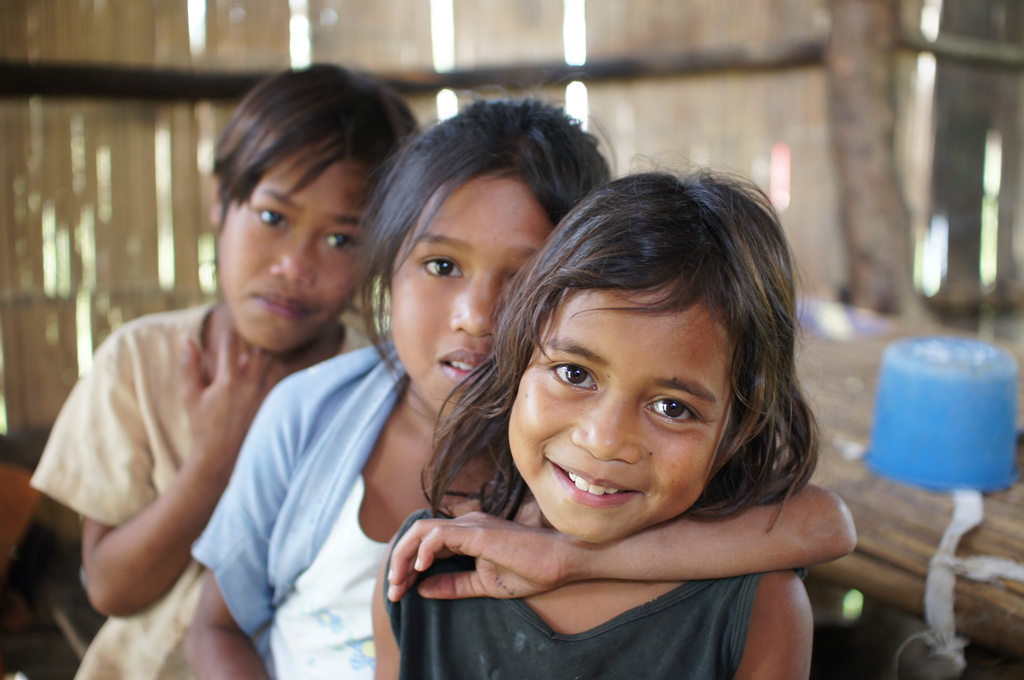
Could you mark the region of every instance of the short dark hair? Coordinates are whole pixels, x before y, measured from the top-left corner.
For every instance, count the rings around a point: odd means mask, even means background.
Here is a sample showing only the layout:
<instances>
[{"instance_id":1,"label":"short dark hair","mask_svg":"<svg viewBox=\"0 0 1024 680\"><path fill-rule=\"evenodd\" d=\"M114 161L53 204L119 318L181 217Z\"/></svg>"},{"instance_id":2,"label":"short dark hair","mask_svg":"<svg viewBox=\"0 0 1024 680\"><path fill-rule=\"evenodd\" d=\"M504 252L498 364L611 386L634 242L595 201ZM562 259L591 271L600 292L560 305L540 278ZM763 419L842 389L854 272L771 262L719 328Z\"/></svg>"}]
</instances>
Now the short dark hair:
<instances>
[{"instance_id":1,"label":"short dark hair","mask_svg":"<svg viewBox=\"0 0 1024 680\"><path fill-rule=\"evenodd\" d=\"M449 194L468 181L481 176L504 177L523 181L555 225L581 197L607 180L611 171L599 148L598 139L560 107L533 98L513 99L479 99L466 106L456 116L439 122L403 147L391 160L364 217L368 230L358 297L372 341L382 350L387 330L391 281L395 268L410 245L417 225L423 228L430 222L427 205L439 206Z\"/></svg>"},{"instance_id":2,"label":"short dark hair","mask_svg":"<svg viewBox=\"0 0 1024 680\"><path fill-rule=\"evenodd\" d=\"M316 64L300 70L287 70L267 77L244 96L220 135L216 150L214 173L219 181L219 198L224 211L232 203L244 203L265 174L279 163L293 159L309 168L292 191L298 190L314 181L332 164L346 160L360 161L373 174L404 138L416 130L416 121L406 102L388 86L375 78L332 65Z\"/></svg>"},{"instance_id":3,"label":"short dark hair","mask_svg":"<svg viewBox=\"0 0 1024 680\"><path fill-rule=\"evenodd\" d=\"M680 177L666 173L645 173L617 179L589 195L566 218L536 256L509 286L495 325L493 354L470 375L439 428L434 455L425 481L433 509L441 512L445 495L462 469L478 456L486 456L495 476L481 493L483 509L496 515L513 516L526 491L509 450L509 418L520 380L559 309L575 291L601 290L638 295L637 307L648 313L682 312L699 303L723 326L729 345L731 398L728 423L715 454L707 487L686 514L707 517L723 516L753 505L784 499L807 483L816 465L818 446L817 424L800 388L796 370L797 323L795 277L790 250L778 218L768 199L757 187L739 178L702 172Z\"/></svg>"}]
</instances>

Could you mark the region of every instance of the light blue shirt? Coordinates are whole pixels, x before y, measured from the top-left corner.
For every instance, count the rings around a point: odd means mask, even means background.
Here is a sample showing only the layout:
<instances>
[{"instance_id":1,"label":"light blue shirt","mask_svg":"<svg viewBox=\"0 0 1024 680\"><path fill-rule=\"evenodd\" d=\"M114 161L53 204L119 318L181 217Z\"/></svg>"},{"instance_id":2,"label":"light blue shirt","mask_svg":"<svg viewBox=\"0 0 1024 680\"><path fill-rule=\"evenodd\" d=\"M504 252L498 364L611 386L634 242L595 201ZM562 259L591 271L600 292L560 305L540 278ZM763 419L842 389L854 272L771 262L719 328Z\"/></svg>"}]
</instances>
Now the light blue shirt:
<instances>
[{"instance_id":1,"label":"light blue shirt","mask_svg":"<svg viewBox=\"0 0 1024 680\"><path fill-rule=\"evenodd\" d=\"M355 480L361 472L399 396L401 375L390 369L371 346L339 356L288 377L276 386L266 398L248 432L230 481L204 533L192 548L193 557L213 571L227 606L241 629L255 639L267 669L273 669L267 636L262 635L280 603L288 596L297 577L312 563L326 539Z\"/></svg>"}]
</instances>

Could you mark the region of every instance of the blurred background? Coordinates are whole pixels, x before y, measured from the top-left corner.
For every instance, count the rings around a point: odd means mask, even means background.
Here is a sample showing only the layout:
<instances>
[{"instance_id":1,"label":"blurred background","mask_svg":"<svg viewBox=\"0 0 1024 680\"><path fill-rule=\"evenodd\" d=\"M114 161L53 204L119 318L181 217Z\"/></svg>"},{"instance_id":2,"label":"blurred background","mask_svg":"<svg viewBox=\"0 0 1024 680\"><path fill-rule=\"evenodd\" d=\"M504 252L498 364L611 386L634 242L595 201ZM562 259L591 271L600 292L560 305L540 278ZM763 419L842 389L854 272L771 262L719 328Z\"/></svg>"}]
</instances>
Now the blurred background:
<instances>
[{"instance_id":1,"label":"blurred background","mask_svg":"<svg viewBox=\"0 0 1024 680\"><path fill-rule=\"evenodd\" d=\"M244 89L269 72L316 62L335 62L384 77L409 99L422 125L450 114L470 95L533 94L562 103L601 137L616 174L655 167L707 166L748 176L768 193L783 219L801 272L803 293L829 309L861 309L873 314L941 322L985 338L1020 346L1024 289L1024 230L1021 75L1024 64L1024 4L1016 0L268 0L0 0L0 461L32 469L57 412L78 376L89 369L94 348L119 324L143 314L192 305L216 297L210 173L216 136ZM816 597L823 623L822 644L837 639L831 672L816 655L818 677L886 677L882 661L863 671L864 649L887 652L916 621L882 609L865 629L850 625L873 606L823 583ZM72 623L60 620L49 643L21 636L21 655L49 659L30 679L69 677L54 640L70 642L69 666L85 641ZM77 542L77 518L41 499L32 520L67 545Z\"/></svg>"}]
</instances>

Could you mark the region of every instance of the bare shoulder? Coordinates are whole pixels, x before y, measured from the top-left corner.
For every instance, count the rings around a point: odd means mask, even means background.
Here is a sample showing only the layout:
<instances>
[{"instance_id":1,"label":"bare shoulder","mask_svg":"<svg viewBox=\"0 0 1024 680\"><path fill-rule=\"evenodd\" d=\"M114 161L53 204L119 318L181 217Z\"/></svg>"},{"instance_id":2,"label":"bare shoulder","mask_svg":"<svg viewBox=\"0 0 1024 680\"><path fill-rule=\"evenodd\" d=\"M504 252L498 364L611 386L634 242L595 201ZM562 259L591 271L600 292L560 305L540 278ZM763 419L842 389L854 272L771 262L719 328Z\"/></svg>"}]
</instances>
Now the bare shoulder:
<instances>
[{"instance_id":1,"label":"bare shoulder","mask_svg":"<svg viewBox=\"0 0 1024 680\"><path fill-rule=\"evenodd\" d=\"M735 680L793 680L805 679L809 677L813 631L813 620L809 599L800 577L793 570L766 573L760 581L754 602L744 654Z\"/></svg>"}]
</instances>

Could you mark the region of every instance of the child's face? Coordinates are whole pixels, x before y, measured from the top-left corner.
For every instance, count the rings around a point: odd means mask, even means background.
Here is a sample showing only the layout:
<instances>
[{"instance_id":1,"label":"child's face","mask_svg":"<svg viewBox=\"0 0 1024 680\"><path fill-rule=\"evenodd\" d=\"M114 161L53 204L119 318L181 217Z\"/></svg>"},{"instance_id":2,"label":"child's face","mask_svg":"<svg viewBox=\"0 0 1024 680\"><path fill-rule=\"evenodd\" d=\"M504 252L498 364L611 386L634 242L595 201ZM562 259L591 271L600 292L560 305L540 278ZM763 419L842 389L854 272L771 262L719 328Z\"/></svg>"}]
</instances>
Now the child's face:
<instances>
[{"instance_id":1,"label":"child's face","mask_svg":"<svg viewBox=\"0 0 1024 680\"><path fill-rule=\"evenodd\" d=\"M502 288L542 244L553 227L536 198L522 182L507 178L480 177L470 180L452 192L441 205L432 221L418 234L409 255L398 265L392 279L391 333L399 359L410 377L408 396L433 418L454 386L490 353L496 303Z\"/></svg>"},{"instance_id":2,"label":"child's face","mask_svg":"<svg viewBox=\"0 0 1024 680\"><path fill-rule=\"evenodd\" d=\"M725 332L700 304L683 313L645 314L635 309L644 298L603 291L586 291L572 295L557 314L544 338L543 352L537 349L520 383L510 422L510 441L513 457L548 523L564 533L597 543L615 540L681 514L693 504L706 485L712 460L727 422L730 397L729 359Z\"/></svg>"},{"instance_id":3,"label":"child's face","mask_svg":"<svg viewBox=\"0 0 1024 680\"><path fill-rule=\"evenodd\" d=\"M275 352L289 352L305 345L336 329L339 315L349 302L355 283L357 260L355 246L367 188L366 170L362 164L346 161L329 166L317 179L297 192L291 191L307 168L283 163L270 170L256 186L248 202L230 204L223 220L218 243L218 279L237 330L248 343Z\"/></svg>"}]
</instances>

